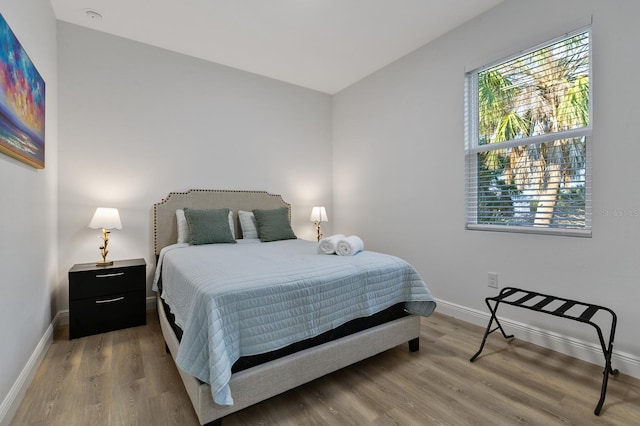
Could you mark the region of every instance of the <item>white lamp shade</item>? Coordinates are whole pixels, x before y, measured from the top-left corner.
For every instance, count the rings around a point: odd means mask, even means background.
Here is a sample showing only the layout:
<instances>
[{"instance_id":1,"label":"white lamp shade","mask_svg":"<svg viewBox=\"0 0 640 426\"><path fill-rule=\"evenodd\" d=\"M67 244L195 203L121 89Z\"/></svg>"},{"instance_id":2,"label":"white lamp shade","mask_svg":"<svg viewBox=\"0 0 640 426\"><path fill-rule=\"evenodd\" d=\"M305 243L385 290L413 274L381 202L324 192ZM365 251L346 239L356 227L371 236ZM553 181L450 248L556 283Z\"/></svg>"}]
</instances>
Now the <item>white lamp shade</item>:
<instances>
[{"instance_id":1,"label":"white lamp shade","mask_svg":"<svg viewBox=\"0 0 640 426\"><path fill-rule=\"evenodd\" d=\"M328 222L328 219L325 207L321 206L316 206L312 208L312 211L310 217L310 221L315 222Z\"/></svg>"},{"instance_id":2,"label":"white lamp shade","mask_svg":"<svg viewBox=\"0 0 640 426\"><path fill-rule=\"evenodd\" d=\"M115 208L108 208L100 207L97 208L89 225L89 228L96 229L122 229L122 226L118 210Z\"/></svg>"}]
</instances>

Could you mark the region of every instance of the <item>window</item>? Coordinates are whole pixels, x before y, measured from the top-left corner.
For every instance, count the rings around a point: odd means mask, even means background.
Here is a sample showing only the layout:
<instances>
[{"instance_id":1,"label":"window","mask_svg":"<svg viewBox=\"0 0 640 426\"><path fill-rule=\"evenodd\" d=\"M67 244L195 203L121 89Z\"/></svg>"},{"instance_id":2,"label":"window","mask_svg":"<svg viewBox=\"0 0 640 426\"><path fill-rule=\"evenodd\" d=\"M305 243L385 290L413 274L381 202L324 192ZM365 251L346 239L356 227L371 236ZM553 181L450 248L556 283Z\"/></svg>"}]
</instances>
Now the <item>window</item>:
<instances>
[{"instance_id":1,"label":"window","mask_svg":"<svg viewBox=\"0 0 640 426\"><path fill-rule=\"evenodd\" d=\"M466 220L468 229L477 229L587 236L591 235L591 175L590 150L591 128L591 88L590 31L584 29L494 64L466 73Z\"/></svg>"}]
</instances>

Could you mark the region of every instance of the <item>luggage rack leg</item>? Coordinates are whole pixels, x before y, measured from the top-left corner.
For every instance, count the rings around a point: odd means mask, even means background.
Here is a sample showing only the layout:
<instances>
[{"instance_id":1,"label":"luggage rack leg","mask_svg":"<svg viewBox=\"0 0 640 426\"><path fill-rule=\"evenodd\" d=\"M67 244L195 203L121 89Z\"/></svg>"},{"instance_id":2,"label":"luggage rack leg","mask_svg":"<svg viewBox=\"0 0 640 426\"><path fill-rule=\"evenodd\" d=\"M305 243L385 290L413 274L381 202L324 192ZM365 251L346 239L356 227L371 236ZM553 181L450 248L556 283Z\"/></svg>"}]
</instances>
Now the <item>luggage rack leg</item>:
<instances>
[{"instance_id":1,"label":"luggage rack leg","mask_svg":"<svg viewBox=\"0 0 640 426\"><path fill-rule=\"evenodd\" d=\"M599 416L600 413L605 400L609 376L610 374L617 375L619 371L618 369L613 369L611 365L611 360L613 349L613 343L617 320L615 313L609 309L604 308L612 314L612 324L609 336L609 341L608 346L605 344L602 332L599 326L590 322L591 325L596 329L605 359L605 367L603 371L603 379L600 398L594 411L595 416Z\"/></svg>"},{"instance_id":2,"label":"luggage rack leg","mask_svg":"<svg viewBox=\"0 0 640 426\"><path fill-rule=\"evenodd\" d=\"M491 299L486 297L485 301L491 313L491 317L488 325L484 334L481 345L478 351L470 358L470 362L474 362L477 357L479 356L483 349L487 339L488 335L499 329L505 339L509 339L515 337L512 335L507 335L501 325L496 315L496 314L500 301L496 299L495 305L493 309L489 301ZM491 329L494 320L496 324L496 328Z\"/></svg>"}]
</instances>

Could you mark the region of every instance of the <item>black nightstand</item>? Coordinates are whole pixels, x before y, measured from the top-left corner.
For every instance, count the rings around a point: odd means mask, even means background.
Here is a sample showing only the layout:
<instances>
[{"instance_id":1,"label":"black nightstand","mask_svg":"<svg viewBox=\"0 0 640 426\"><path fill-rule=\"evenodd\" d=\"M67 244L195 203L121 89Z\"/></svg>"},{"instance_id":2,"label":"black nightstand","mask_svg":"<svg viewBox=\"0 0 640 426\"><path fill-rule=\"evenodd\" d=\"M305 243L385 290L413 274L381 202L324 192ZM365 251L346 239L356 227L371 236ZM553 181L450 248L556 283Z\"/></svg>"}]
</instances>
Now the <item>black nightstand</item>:
<instances>
[{"instance_id":1,"label":"black nightstand","mask_svg":"<svg viewBox=\"0 0 640 426\"><path fill-rule=\"evenodd\" d=\"M69 339L146 324L146 264L143 258L127 260L115 261L113 265L105 267L99 267L94 263L76 264L69 271Z\"/></svg>"}]
</instances>

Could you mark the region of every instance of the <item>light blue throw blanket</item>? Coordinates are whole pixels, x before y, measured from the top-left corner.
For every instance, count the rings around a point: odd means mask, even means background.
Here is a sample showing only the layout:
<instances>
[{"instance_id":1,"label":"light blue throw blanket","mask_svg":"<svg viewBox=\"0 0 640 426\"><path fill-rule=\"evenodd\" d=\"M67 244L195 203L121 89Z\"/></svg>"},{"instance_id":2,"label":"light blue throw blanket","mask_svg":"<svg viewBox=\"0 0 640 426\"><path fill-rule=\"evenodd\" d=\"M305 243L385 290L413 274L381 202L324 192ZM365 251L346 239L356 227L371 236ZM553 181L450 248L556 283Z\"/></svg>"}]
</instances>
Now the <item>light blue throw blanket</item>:
<instances>
[{"instance_id":1,"label":"light blue throw blanket","mask_svg":"<svg viewBox=\"0 0 640 426\"><path fill-rule=\"evenodd\" d=\"M316 243L302 240L289 240L266 243L217 244L196 246L177 245L167 247L161 255L159 263L163 285L163 296L184 332L176 361L182 370L210 384L214 401L222 405L233 405L233 399L228 385L232 366L239 357L264 353L325 332L356 318L368 316L401 302L407 302L404 309L413 314L429 316L435 308L435 301L421 277L407 262L393 256L367 251L348 257L319 255Z\"/></svg>"}]
</instances>

